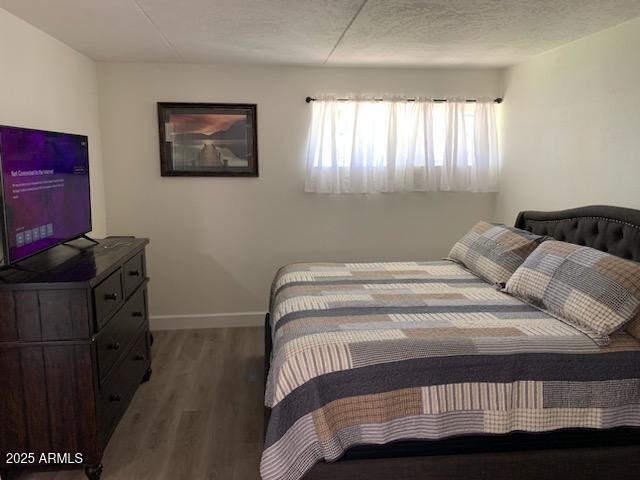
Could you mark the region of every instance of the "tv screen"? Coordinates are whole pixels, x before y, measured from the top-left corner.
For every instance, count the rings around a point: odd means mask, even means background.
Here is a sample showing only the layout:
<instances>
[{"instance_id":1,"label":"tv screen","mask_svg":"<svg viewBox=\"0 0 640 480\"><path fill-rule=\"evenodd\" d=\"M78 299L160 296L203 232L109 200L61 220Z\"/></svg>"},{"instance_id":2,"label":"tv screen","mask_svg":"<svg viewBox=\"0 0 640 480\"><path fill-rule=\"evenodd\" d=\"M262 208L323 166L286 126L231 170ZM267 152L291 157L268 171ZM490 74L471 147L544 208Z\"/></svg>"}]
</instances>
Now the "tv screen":
<instances>
[{"instance_id":1,"label":"tv screen","mask_svg":"<svg viewBox=\"0 0 640 480\"><path fill-rule=\"evenodd\" d=\"M91 217L88 154L88 140L86 136L0 126L0 157L2 181L2 216L4 265L11 264L46 249L91 231Z\"/></svg>"}]
</instances>

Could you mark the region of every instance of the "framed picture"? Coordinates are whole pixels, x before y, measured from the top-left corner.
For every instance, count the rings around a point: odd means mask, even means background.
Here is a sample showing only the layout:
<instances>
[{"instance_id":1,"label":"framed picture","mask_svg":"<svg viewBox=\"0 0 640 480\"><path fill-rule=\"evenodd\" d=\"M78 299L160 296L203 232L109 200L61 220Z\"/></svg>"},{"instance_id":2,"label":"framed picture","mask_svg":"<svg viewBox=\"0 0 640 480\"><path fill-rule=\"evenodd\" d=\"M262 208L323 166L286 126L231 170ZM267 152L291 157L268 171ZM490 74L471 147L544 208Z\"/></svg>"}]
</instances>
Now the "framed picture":
<instances>
[{"instance_id":1,"label":"framed picture","mask_svg":"<svg viewBox=\"0 0 640 480\"><path fill-rule=\"evenodd\" d=\"M161 176L243 176L258 177L257 132L257 109L255 104L189 103L178 103L158 102L161 170Z\"/></svg>"}]
</instances>

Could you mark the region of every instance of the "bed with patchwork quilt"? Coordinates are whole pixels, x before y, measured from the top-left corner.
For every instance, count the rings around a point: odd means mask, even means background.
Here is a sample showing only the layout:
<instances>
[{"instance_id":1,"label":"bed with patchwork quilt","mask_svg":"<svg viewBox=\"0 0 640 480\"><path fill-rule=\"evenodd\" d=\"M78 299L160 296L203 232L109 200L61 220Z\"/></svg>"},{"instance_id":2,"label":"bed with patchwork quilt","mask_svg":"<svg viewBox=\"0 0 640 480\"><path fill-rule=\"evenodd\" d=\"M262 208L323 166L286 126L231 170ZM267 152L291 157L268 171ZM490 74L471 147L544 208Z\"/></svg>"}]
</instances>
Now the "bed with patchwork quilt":
<instances>
[{"instance_id":1,"label":"bed with patchwork quilt","mask_svg":"<svg viewBox=\"0 0 640 480\"><path fill-rule=\"evenodd\" d=\"M298 480L318 462L338 460L350 447L388 443L403 440L432 440L464 435L549 431L570 428L604 429L621 426L640 426L640 342L622 331L612 334L610 344L601 347L581 331L506 293L450 260L430 262L362 263L348 264L326 263L295 264L280 268L271 290L270 321L272 348L265 398L270 413L260 471L264 480Z\"/></svg>"}]
</instances>

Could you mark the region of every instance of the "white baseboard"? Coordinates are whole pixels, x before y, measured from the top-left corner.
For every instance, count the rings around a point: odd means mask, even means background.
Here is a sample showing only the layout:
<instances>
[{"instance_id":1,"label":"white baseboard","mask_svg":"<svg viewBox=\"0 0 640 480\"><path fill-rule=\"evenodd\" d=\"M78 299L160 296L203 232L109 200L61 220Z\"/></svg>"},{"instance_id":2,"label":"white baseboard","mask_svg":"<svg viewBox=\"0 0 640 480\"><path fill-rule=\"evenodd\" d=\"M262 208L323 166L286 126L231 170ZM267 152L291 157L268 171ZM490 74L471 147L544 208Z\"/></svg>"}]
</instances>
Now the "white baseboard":
<instances>
[{"instance_id":1,"label":"white baseboard","mask_svg":"<svg viewBox=\"0 0 640 480\"><path fill-rule=\"evenodd\" d=\"M191 314L177 315L154 315L150 316L150 330L156 330L198 329L213 328L236 327L264 326L264 319L266 312L236 312L232 313Z\"/></svg>"}]
</instances>

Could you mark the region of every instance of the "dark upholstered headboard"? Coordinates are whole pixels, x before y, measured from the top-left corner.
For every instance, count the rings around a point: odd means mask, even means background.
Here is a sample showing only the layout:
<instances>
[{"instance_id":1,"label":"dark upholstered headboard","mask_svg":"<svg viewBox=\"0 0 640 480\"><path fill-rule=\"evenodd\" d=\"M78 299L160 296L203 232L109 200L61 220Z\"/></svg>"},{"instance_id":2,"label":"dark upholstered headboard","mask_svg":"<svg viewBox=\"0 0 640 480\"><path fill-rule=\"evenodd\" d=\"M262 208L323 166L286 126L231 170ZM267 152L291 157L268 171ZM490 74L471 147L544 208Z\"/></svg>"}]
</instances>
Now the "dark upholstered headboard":
<instances>
[{"instance_id":1,"label":"dark upholstered headboard","mask_svg":"<svg viewBox=\"0 0 640 480\"><path fill-rule=\"evenodd\" d=\"M558 240L581 245L585 245L623 258L640 262L640 210L609 206L586 206L577 208L553 212L531 211L524 211L519 213L515 225L518 228L530 231L536 234L551 236Z\"/></svg>"}]
</instances>

